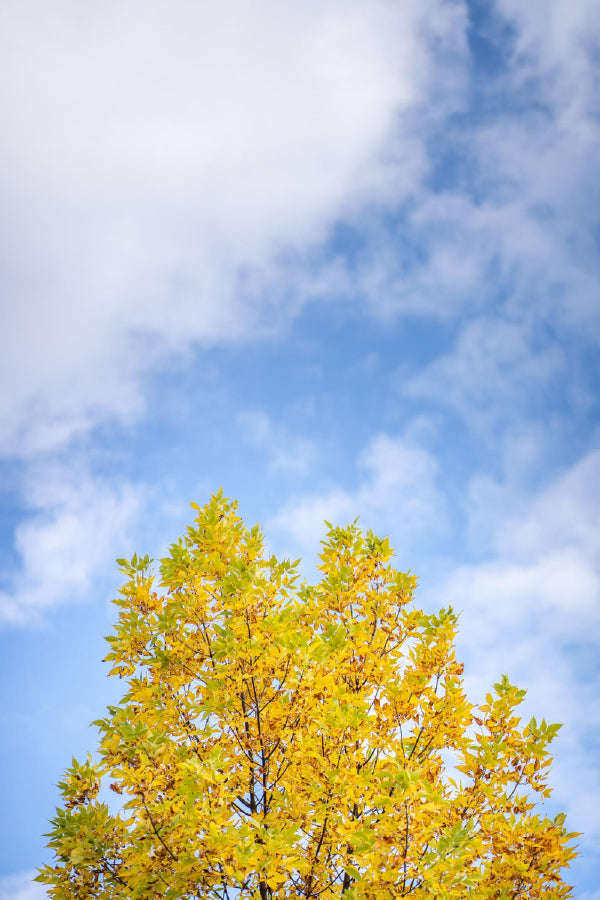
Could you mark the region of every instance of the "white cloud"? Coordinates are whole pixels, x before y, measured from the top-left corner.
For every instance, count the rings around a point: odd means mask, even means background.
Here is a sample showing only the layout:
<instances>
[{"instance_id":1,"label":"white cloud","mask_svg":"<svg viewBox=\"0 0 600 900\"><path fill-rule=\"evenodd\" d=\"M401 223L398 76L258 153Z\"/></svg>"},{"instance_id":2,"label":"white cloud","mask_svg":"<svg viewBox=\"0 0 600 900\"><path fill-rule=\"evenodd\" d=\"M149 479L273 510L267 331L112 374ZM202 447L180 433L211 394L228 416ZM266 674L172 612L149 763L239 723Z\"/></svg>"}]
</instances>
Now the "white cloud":
<instances>
[{"instance_id":1,"label":"white cloud","mask_svg":"<svg viewBox=\"0 0 600 900\"><path fill-rule=\"evenodd\" d=\"M0 900L42 900L48 896L43 885L34 882L33 879L37 873L34 871L28 871L5 877L0 880Z\"/></svg>"},{"instance_id":2,"label":"white cloud","mask_svg":"<svg viewBox=\"0 0 600 900\"><path fill-rule=\"evenodd\" d=\"M106 570L116 556L127 555L124 549L131 543L131 531L141 508L141 497L135 486L130 484L114 484L104 478L97 478L73 464L68 470L55 465L41 466L29 471L26 497L32 513L19 524L15 533L15 547L19 561L18 568L11 574L11 584L0 592L0 621L17 624L35 621L49 608L86 596L92 588L93 578Z\"/></svg>"},{"instance_id":3,"label":"white cloud","mask_svg":"<svg viewBox=\"0 0 600 900\"><path fill-rule=\"evenodd\" d=\"M0 440L12 453L57 444L109 414L131 420L142 408L138 376L168 353L193 341L240 340L271 324L277 302L263 300L279 252L301 251L320 240L336 217L389 190L390 159L385 156L392 133L397 137L398 113L413 107L427 94L433 61L427 54L428 40L442 46L445 32L457 30L443 0L402 4L379 0L366 5L354 0L279 4L266 0L249 6L236 0L209 6L178 0L167 7L159 3L102 4L84 12L69 0L48 7L36 0L3 3L0 13L0 37L5 75L0 92L4 155L0 184L4 199L0 221L0 269L4 295L0 377L13 388L2 396ZM403 170L409 182L421 150L409 141L403 153Z\"/></svg>"},{"instance_id":4,"label":"white cloud","mask_svg":"<svg viewBox=\"0 0 600 900\"><path fill-rule=\"evenodd\" d=\"M360 516L360 524L363 529L371 528L382 536L392 533L397 546L401 543L402 553L427 530L437 532L444 527L446 511L443 498L436 485L437 465L432 455L409 438L380 433L371 440L359 458L358 469L364 474L353 490L337 485L312 493L288 503L266 523L265 532L283 534L299 552L309 551L314 554L317 542L325 532L324 520L336 525L344 525Z\"/></svg>"}]
</instances>

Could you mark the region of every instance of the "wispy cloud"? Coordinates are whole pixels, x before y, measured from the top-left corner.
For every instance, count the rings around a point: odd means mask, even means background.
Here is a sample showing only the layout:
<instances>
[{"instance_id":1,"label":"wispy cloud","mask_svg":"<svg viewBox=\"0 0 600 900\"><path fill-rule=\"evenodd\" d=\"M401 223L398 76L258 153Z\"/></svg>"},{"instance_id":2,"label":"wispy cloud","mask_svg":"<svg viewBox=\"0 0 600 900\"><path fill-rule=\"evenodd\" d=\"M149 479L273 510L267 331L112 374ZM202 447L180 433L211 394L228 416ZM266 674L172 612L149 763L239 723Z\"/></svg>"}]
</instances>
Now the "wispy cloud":
<instances>
[{"instance_id":1,"label":"wispy cloud","mask_svg":"<svg viewBox=\"0 0 600 900\"><path fill-rule=\"evenodd\" d=\"M16 529L15 544L19 565L11 574L10 581L0 593L0 622L19 624L34 622L50 608L87 596L97 578L131 542L132 529L142 506L140 488L126 482L112 481L94 475L84 468L76 471L54 464L45 464L30 471L26 490L31 512Z\"/></svg>"},{"instance_id":2,"label":"wispy cloud","mask_svg":"<svg viewBox=\"0 0 600 900\"><path fill-rule=\"evenodd\" d=\"M438 533L444 530L446 519L445 500L437 485L438 467L434 456L408 436L395 436L380 432L369 442L357 461L358 483L353 489L334 484L296 498L286 503L267 523L265 529L267 534L275 533L301 553L307 550L314 556L317 540L325 533L325 520L335 524L346 524L359 517L362 528L372 528L376 533L384 535L393 532L396 545L402 547L403 552L426 531Z\"/></svg>"},{"instance_id":3,"label":"wispy cloud","mask_svg":"<svg viewBox=\"0 0 600 900\"><path fill-rule=\"evenodd\" d=\"M276 422L265 412L248 411L237 414L237 421L244 439L249 446L264 454L268 460L268 468L272 473L305 475L314 463L318 454L315 441L293 433L284 425Z\"/></svg>"},{"instance_id":4,"label":"wispy cloud","mask_svg":"<svg viewBox=\"0 0 600 900\"><path fill-rule=\"evenodd\" d=\"M33 879L37 873L34 871L16 874L0 879L0 900L42 900L48 896L43 885L34 882Z\"/></svg>"},{"instance_id":5,"label":"wispy cloud","mask_svg":"<svg viewBox=\"0 0 600 900\"><path fill-rule=\"evenodd\" d=\"M600 270L597 240L599 189L594 173L600 140L596 84L600 75L595 47L600 36L594 4L583 0L570 5L557 1L543 7L504 0L487 6L471 4L469 32L472 48L482 39L487 47L483 61L473 48L469 59L470 75L452 102L438 107L439 118L421 120L419 132L427 144L427 165L384 228L378 219L364 228L361 254L351 260L353 287L372 313L388 318L409 315L425 315L452 321L494 306L503 308L512 320L549 325L588 337L600 334L597 293ZM502 62L493 73L485 68L494 53Z\"/></svg>"},{"instance_id":6,"label":"wispy cloud","mask_svg":"<svg viewBox=\"0 0 600 900\"><path fill-rule=\"evenodd\" d=\"M558 802L573 812L572 828L585 831L588 846L600 837L600 783L595 766L594 737L600 724L596 701L600 683L595 651L600 640L600 495L600 453L592 451L561 475L539 489L527 492L511 483L498 484L494 495L487 488L485 498L479 498L476 488L470 492L470 511L475 518L478 543L472 539L472 552L480 561L458 563L430 591L439 603L450 604L462 611L460 645L467 658L469 682L477 692L503 671L528 690L528 712L565 723L555 775ZM585 771L586 792L578 790Z\"/></svg>"},{"instance_id":7,"label":"wispy cloud","mask_svg":"<svg viewBox=\"0 0 600 900\"><path fill-rule=\"evenodd\" d=\"M402 388L405 394L435 401L445 409L453 409L478 430L486 429L520 419L532 410L539 411L550 391L563 392L567 363L565 355L558 343L542 340L537 333L524 325L492 317L480 317L465 324L454 347L414 375Z\"/></svg>"}]
</instances>

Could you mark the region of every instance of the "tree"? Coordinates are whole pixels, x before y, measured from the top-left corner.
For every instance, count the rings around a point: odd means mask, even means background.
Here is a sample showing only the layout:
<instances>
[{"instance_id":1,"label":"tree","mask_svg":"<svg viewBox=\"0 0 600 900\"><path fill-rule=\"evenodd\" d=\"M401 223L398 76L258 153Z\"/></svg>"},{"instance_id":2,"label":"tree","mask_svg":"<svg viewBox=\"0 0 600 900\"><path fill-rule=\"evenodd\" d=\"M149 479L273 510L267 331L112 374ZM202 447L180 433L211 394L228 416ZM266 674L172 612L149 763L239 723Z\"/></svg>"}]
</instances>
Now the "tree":
<instances>
[{"instance_id":1,"label":"tree","mask_svg":"<svg viewBox=\"0 0 600 900\"><path fill-rule=\"evenodd\" d=\"M504 676L478 708L467 702L453 645L458 620L451 608L427 615L411 604L416 577L392 569L389 542L352 526L330 529L320 557L321 583L299 583L296 563L265 558L261 532L244 527L235 504L217 493L204 508L154 576L149 558L119 561L127 580L116 603L121 611L110 645L111 673L127 680L127 693L97 724L100 734L98 761L73 762L60 786L65 803L52 822L49 845L56 857L38 876L55 900L78 898L254 898L313 897L382 898L566 898L572 895L560 872L576 854L561 814L550 820L535 812L535 794L548 798L549 745L559 726L531 721L523 727L514 711L525 695Z\"/></svg>"}]
</instances>

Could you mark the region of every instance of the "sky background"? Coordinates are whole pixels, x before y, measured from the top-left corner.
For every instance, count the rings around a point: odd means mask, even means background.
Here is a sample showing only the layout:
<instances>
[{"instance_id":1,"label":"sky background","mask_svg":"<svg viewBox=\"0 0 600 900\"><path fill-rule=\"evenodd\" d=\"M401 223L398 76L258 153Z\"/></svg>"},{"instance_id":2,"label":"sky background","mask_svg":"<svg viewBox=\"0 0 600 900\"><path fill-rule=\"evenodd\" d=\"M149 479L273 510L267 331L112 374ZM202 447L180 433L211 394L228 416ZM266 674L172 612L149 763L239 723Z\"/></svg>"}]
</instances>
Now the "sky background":
<instances>
[{"instance_id":1,"label":"sky background","mask_svg":"<svg viewBox=\"0 0 600 900\"><path fill-rule=\"evenodd\" d=\"M4 0L0 7L0 380L0 761L4 772L0 829L0 900L41 900L45 891L30 880L47 855L43 836L58 799L55 785L72 758L95 748L95 731L88 726L122 693L102 662L120 580L115 558L141 553L159 557L192 519L189 502L204 503L217 488L238 499L246 523L260 522L271 551L304 561L303 572L312 579L325 518L340 525L354 519L391 539L398 568L419 574L418 603L429 611L450 604L462 612L458 644L473 702L503 673L528 691L524 714L565 724L556 741L549 814L565 809L571 830L584 832L572 877L578 898L600 899L600 664L600 171L600 21L596 0L286 0L220 1Z\"/></svg>"}]
</instances>

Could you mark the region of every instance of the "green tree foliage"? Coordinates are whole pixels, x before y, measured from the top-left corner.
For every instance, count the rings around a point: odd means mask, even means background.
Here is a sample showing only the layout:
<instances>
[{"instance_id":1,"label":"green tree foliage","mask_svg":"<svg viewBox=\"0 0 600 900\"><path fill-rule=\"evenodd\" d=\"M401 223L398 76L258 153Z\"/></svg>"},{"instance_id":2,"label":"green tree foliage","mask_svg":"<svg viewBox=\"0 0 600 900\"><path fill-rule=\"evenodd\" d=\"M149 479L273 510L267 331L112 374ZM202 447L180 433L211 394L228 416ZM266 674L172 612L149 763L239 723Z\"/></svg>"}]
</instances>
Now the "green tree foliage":
<instances>
[{"instance_id":1,"label":"green tree foliage","mask_svg":"<svg viewBox=\"0 0 600 900\"><path fill-rule=\"evenodd\" d=\"M98 722L100 739L97 761L73 762L60 786L64 802L53 821L49 845L56 857L38 876L55 900L133 898L324 898L345 894L349 900L408 897L443 900L571 897L560 873L575 854L562 814L550 820L536 811L536 798L548 797L549 745L559 727L532 720L523 727L515 711L525 695L504 676L478 708L467 702L453 644L458 620L450 608L431 616L413 606L414 577L392 568L389 543L353 526L330 529L320 557L321 582L301 584L294 563L265 558L260 530L245 528L233 503L218 494L204 507L154 575L148 558L119 561L127 579L116 603L120 611L108 656L112 674L127 681L123 701Z\"/></svg>"}]
</instances>

